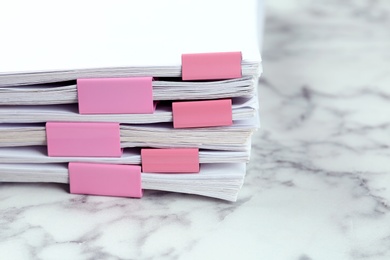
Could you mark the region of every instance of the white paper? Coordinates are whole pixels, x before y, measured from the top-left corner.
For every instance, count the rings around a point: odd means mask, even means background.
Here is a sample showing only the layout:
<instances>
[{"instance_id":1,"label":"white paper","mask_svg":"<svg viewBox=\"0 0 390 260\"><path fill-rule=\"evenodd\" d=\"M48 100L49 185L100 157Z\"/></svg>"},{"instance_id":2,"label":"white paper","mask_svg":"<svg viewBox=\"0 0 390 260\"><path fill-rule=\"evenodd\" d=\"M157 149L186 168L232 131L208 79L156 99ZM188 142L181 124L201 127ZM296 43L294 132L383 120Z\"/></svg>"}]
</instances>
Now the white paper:
<instances>
[{"instance_id":1,"label":"white paper","mask_svg":"<svg viewBox=\"0 0 390 260\"><path fill-rule=\"evenodd\" d=\"M97 68L165 66L181 66L181 53L192 53L234 51L242 51L244 60L260 61L257 43L256 0L239 1L210 0L164 0L124 1L82 0L55 1L47 0L14 0L0 2L0 58L0 73L43 71L62 71Z\"/></svg>"}]
</instances>

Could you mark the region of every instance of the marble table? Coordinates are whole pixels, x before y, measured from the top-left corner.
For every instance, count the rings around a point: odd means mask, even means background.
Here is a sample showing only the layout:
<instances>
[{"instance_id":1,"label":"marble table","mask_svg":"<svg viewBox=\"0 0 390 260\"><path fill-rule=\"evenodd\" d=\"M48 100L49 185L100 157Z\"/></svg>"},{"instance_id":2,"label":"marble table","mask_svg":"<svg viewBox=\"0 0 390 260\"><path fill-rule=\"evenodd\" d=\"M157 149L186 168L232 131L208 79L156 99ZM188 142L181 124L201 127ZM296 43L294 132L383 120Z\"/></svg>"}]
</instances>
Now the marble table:
<instances>
[{"instance_id":1,"label":"marble table","mask_svg":"<svg viewBox=\"0 0 390 260\"><path fill-rule=\"evenodd\" d=\"M264 73L259 87L262 122L262 129L254 135L252 159L248 166L247 178L236 204L197 196L151 191L146 191L142 200L70 195L65 185L0 184L0 259L240 259L294 259L298 260L337 259L390 259L390 3L386 1L347 1L339 0L321 1L275 0L268 3L263 49Z\"/></svg>"}]
</instances>

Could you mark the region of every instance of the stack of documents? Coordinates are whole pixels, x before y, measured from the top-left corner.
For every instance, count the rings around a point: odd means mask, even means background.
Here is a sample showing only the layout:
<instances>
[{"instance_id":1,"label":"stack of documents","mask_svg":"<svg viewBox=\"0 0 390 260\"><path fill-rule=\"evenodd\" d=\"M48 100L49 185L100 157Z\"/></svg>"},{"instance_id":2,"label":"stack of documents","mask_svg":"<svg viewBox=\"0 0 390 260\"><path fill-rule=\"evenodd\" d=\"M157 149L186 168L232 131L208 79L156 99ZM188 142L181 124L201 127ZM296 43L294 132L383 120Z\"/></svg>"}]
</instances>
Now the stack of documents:
<instances>
[{"instance_id":1,"label":"stack of documents","mask_svg":"<svg viewBox=\"0 0 390 260\"><path fill-rule=\"evenodd\" d=\"M252 133L259 127L257 85L261 71L261 61L258 48L257 1L159 1L123 2L69 0L60 2L16 0L0 4L0 23L8 25L0 28L2 38L0 49L0 182L35 182L70 183L70 193L112 196L142 197L142 189L150 189L195 194L235 201L245 178L245 166L250 157Z\"/></svg>"}]
</instances>

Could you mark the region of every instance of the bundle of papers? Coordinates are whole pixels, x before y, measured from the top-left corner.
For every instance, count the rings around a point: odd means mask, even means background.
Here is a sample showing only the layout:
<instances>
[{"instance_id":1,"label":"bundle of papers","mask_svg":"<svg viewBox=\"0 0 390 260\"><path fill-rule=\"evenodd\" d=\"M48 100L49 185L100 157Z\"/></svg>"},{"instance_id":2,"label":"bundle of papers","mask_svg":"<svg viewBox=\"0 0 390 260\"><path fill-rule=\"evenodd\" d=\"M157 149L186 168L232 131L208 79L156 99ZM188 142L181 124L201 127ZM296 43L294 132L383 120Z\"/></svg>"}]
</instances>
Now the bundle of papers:
<instances>
[{"instance_id":1,"label":"bundle of papers","mask_svg":"<svg viewBox=\"0 0 390 260\"><path fill-rule=\"evenodd\" d=\"M257 22L257 1L191 1L184 3L172 0L162 1L153 0L140 2L77 1L73 0L57 3L46 0L0 2L0 23L9 25L1 28L0 58L0 182L20 182L69 183L72 193L98 195L140 197L143 189L161 190L194 194L235 201L243 183L250 155L252 134L259 127L257 85L262 70L258 47ZM108 99L123 87L122 80L128 85L151 81L150 93L137 86L124 86L133 96L130 102L149 102L146 106L150 111L142 110L143 105L137 106L135 112L121 112L129 106L118 99L106 105L103 98ZM81 80L92 80L97 85L81 99ZM120 190L133 188L134 183L122 184L130 178L140 181L137 187L141 192L129 193ZM80 107L91 104L97 111L84 113ZM110 145L119 152L110 153ZM93 99L100 94L101 103ZM139 83L131 83L133 79L139 79ZM149 156L151 150L158 153ZM202 20L197 16L202 12Z\"/></svg>"},{"instance_id":2,"label":"bundle of papers","mask_svg":"<svg viewBox=\"0 0 390 260\"><path fill-rule=\"evenodd\" d=\"M121 147L172 147L194 147L204 149L233 150L241 151L248 149L252 132L256 129L253 121L238 121L235 125L224 127L218 127L186 129L173 129L171 125L167 124L139 125L134 125L122 124L120 127L120 142ZM47 139L44 125L30 124L4 124L0 126L0 147L47 145Z\"/></svg>"},{"instance_id":3,"label":"bundle of papers","mask_svg":"<svg viewBox=\"0 0 390 260\"><path fill-rule=\"evenodd\" d=\"M142 185L143 189L168 191L201 195L211 197L232 201L237 200L237 192L243 184L246 167L245 163L227 163L223 164L202 164L199 174L168 174L142 173ZM42 164L38 166L35 164L0 164L0 181L5 182L30 182L69 183L68 164L50 163L52 164Z\"/></svg>"},{"instance_id":4,"label":"bundle of papers","mask_svg":"<svg viewBox=\"0 0 390 260\"><path fill-rule=\"evenodd\" d=\"M26 146L22 147L6 147L0 148L0 163L4 163L8 164L15 163L28 163L32 164L37 163L56 163L79 162L90 162L96 160L96 158L90 157L53 157L47 156L47 150L46 146ZM207 150L199 150L199 161L201 164L218 163L245 163L249 161L250 155L250 148L242 151L229 151ZM121 157L115 157L99 158L99 162L111 164L141 164L140 149L134 148L125 148Z\"/></svg>"},{"instance_id":5,"label":"bundle of papers","mask_svg":"<svg viewBox=\"0 0 390 260\"><path fill-rule=\"evenodd\" d=\"M153 114L95 114L91 115L79 114L77 104L67 105L28 105L30 106L22 105L0 105L0 122L5 123L41 123L51 121L69 121L92 122L119 122L129 124L146 124L172 122L173 120L171 103L165 102L167 103L157 103L156 108ZM257 110L257 101L254 97L249 98L232 98L232 111L233 121L252 119L256 118ZM2 88L0 88L0 96L4 98L3 103L8 99L8 95L1 93Z\"/></svg>"}]
</instances>

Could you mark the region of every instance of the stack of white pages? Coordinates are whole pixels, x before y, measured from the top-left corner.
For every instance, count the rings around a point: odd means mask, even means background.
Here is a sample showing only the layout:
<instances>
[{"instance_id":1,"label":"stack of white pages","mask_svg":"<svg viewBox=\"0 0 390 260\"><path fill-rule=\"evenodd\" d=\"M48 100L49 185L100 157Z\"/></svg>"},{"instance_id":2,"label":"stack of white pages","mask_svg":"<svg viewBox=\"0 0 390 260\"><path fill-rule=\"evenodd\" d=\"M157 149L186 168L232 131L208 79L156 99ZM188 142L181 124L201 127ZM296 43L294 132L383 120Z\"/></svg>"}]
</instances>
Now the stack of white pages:
<instances>
[{"instance_id":1,"label":"stack of white pages","mask_svg":"<svg viewBox=\"0 0 390 260\"><path fill-rule=\"evenodd\" d=\"M259 128L257 84L262 71L259 51L257 1L216 1L196 0L187 1L159 0L114 2L106 1L79 1L18 0L0 2L0 24L7 25L0 28L0 182L25 182L70 183L70 193L113 196L142 197L142 189L160 190L200 195L235 201L245 178L246 164L250 158L252 133Z\"/></svg>"}]
</instances>

